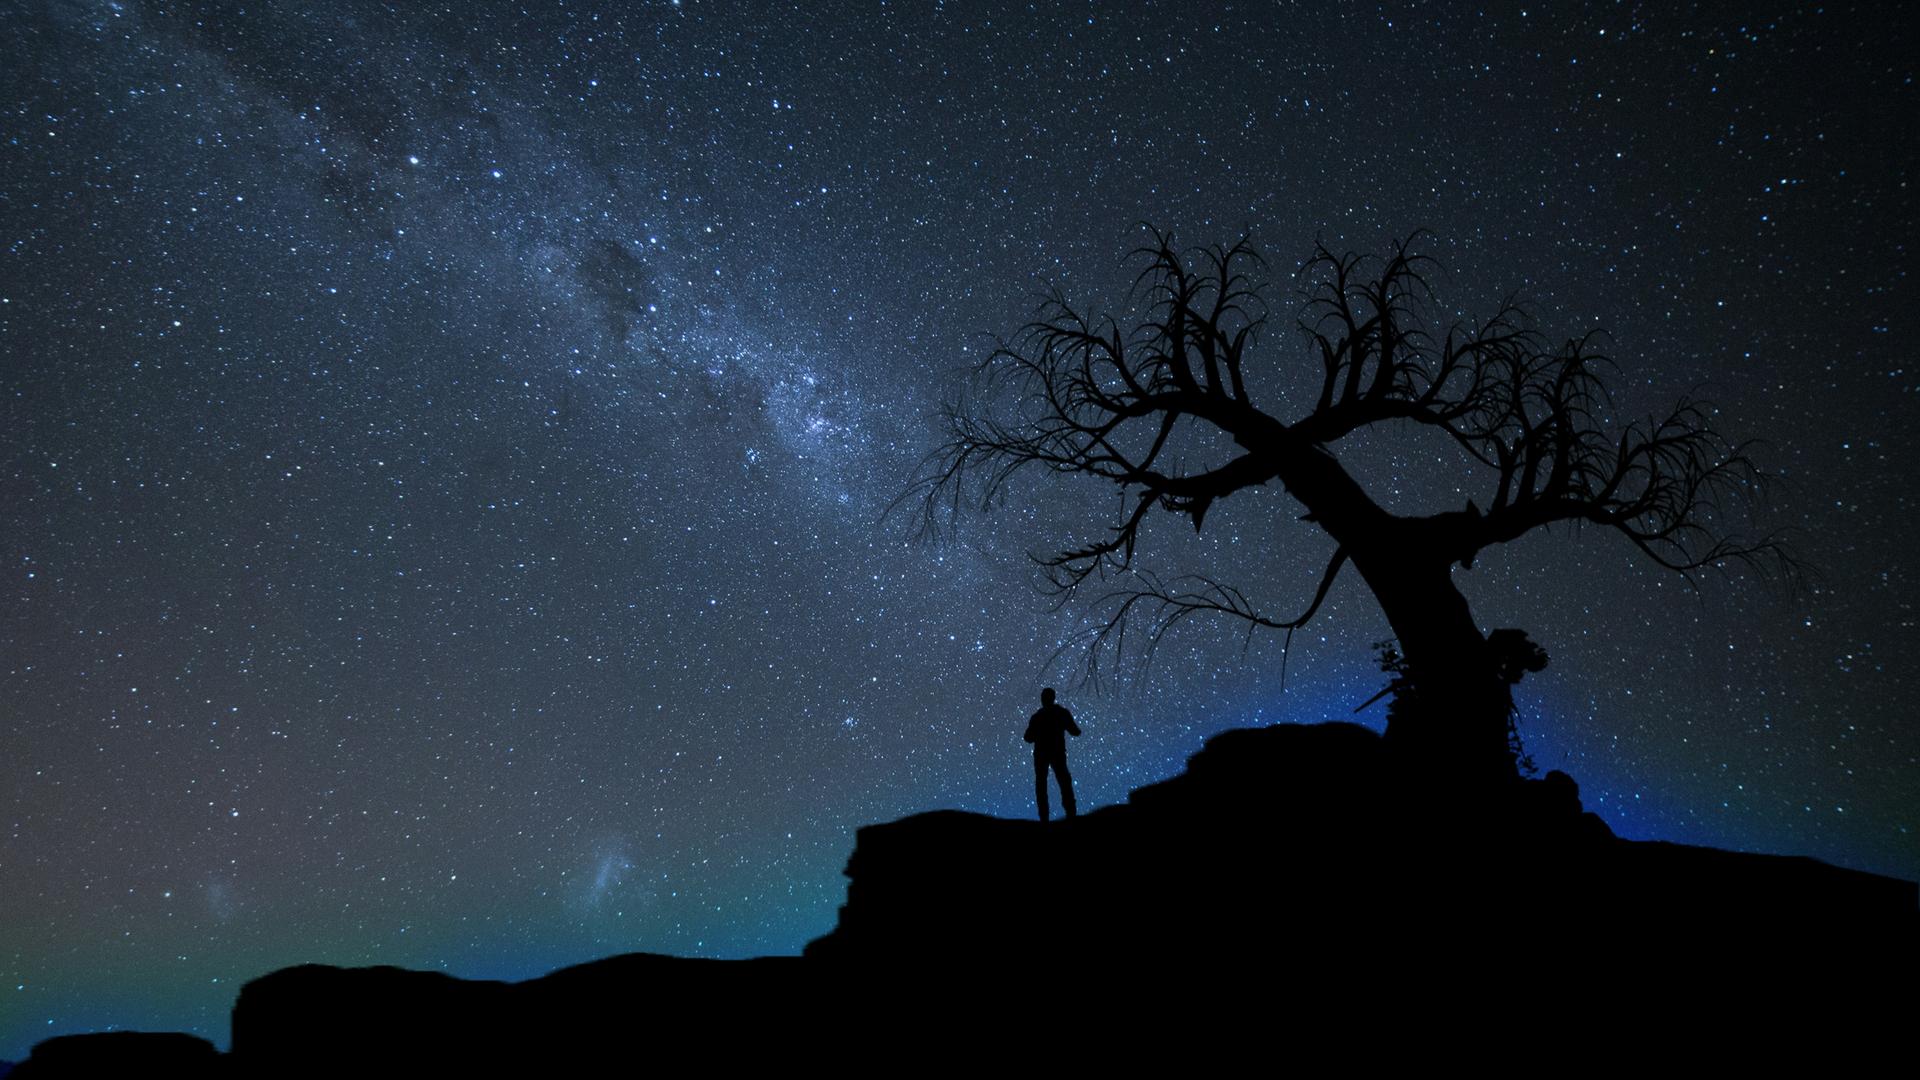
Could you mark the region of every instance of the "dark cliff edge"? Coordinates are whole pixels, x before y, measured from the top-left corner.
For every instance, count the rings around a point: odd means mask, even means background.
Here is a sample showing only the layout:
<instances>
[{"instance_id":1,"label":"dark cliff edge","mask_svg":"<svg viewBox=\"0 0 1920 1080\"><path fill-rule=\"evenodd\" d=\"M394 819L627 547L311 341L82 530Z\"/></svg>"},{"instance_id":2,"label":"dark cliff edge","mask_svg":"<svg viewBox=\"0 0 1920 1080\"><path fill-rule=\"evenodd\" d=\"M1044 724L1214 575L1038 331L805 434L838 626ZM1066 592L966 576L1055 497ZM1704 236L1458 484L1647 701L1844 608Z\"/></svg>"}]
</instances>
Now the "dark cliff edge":
<instances>
[{"instance_id":1,"label":"dark cliff edge","mask_svg":"<svg viewBox=\"0 0 1920 1080\"><path fill-rule=\"evenodd\" d=\"M1210 740L1182 775L1135 791L1126 803L1046 825L943 810L860 829L838 925L796 957L717 962L633 953L510 984L390 968L293 967L248 982L235 1005L230 1054L190 1037L119 1033L42 1042L15 1077L121 1074L162 1069L175 1075L504 1074L685 1061L716 1065L810 1061L877 1068L903 1047L950 1063L991 1060L1056 1022L1077 1033L1075 1046L1111 1061L1192 1058L1193 1031L1267 1034L1278 1020L1354 1023L1463 1025L1499 1036L1499 1019L1543 1004L1600 1022L1594 1005L1618 995L1687 1005L1689 1020L1785 1009L1838 1017L1826 1036L1869 1034L1888 1010L1911 1005L1910 977L1920 923L1920 885L1807 860L1620 839L1581 806L1574 781L1559 773L1470 797L1394 758L1367 728L1336 724L1229 731Z\"/></svg>"},{"instance_id":2,"label":"dark cliff edge","mask_svg":"<svg viewBox=\"0 0 1920 1080\"><path fill-rule=\"evenodd\" d=\"M1471 796L1394 759L1379 735L1353 724L1232 730L1211 739L1181 775L1134 791L1127 803L1045 826L943 810L862 829L847 871L851 885L836 930L807 946L808 959L878 962L906 953L962 965L1007 954L1009 943L1044 934L1053 953L1099 964L1123 941L1125 964L1187 966L1213 955L1256 956L1341 970L1356 957L1467 956L1626 949L1656 960L1667 947L1818 954L1825 943L1912 931L1920 921L1920 886L1799 857L1739 853L1669 843L1620 840L1579 802L1577 785L1562 772Z\"/></svg>"}]
</instances>

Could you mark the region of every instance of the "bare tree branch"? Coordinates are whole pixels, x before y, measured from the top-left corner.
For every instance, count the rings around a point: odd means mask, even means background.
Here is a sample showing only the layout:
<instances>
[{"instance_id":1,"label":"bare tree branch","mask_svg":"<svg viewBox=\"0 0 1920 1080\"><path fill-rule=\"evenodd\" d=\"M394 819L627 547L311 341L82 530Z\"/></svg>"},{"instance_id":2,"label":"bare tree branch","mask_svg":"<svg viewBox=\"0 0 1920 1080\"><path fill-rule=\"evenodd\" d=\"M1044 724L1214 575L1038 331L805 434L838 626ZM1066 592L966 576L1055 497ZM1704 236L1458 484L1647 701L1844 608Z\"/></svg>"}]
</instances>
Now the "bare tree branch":
<instances>
[{"instance_id":1,"label":"bare tree branch","mask_svg":"<svg viewBox=\"0 0 1920 1080\"><path fill-rule=\"evenodd\" d=\"M1317 247L1302 271L1311 282L1298 326L1321 380L1308 413L1285 423L1252 399L1258 344L1268 316L1256 276L1264 266L1245 241L1181 254L1169 235L1151 229L1134 291L1142 308L1127 332L1118 318L1090 316L1055 289L1042 302L1034 321L992 351L944 414L948 440L928 457L905 498L920 501L923 526L933 530L972 503L991 508L1017 474L1032 469L1091 477L1119 488L1122 512L1102 533L1037 559L1062 604L1093 580L1124 576L1128 587L1102 595L1107 617L1073 641L1089 647L1089 671L1105 648L1124 653L1128 633L1142 639L1148 661L1168 631L1195 613L1225 615L1257 628L1292 630L1316 613L1341 565L1351 557L1372 583L1392 577L1394 562L1471 566L1481 550L1558 522L1587 523L1619 532L1654 562L1691 579L1698 569L1735 562L1792 575L1800 566L1775 533L1748 536L1729 524L1759 506L1770 480L1752 458L1754 447L1719 435L1711 405L1685 398L1664 418L1618 425L1602 376L1611 363L1593 349L1593 334L1553 346L1511 300L1483 322L1438 326L1432 318L1431 260L1417 251L1418 232L1377 260ZM1200 531L1214 502L1277 479L1339 547L1313 601L1296 621L1267 619L1238 588L1205 576L1164 582L1134 565L1141 529L1156 508L1188 517ZM1466 453L1488 480L1486 503L1423 517L1395 517L1374 504L1329 449L1354 431L1394 421L1434 429Z\"/></svg>"},{"instance_id":2,"label":"bare tree branch","mask_svg":"<svg viewBox=\"0 0 1920 1080\"><path fill-rule=\"evenodd\" d=\"M1239 588L1203 575L1188 575L1166 581L1146 570L1131 571L1129 586L1106 593L1096 603L1107 611L1096 624L1066 640L1054 654L1054 661L1070 650L1084 648L1087 653L1087 681L1097 682L1099 656L1110 649L1117 658L1125 657L1129 635L1145 641L1139 646L1140 669L1145 673L1167 632L1193 615L1207 613L1224 615L1245 621L1249 644L1254 629L1265 628L1290 632L1307 624L1318 611L1348 558L1344 550L1336 550L1322 575L1320 583L1307 607L1293 619L1279 620L1262 615Z\"/></svg>"}]
</instances>

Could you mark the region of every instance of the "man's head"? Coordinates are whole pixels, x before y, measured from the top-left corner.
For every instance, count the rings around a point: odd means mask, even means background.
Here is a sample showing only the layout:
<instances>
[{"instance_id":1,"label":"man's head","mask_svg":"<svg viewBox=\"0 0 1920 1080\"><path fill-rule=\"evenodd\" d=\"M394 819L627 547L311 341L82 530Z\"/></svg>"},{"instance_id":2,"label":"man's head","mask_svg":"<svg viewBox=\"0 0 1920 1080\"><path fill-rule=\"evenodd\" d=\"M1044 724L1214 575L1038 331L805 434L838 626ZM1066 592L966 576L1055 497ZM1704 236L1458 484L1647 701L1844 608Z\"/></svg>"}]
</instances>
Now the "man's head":
<instances>
[{"instance_id":1,"label":"man's head","mask_svg":"<svg viewBox=\"0 0 1920 1080\"><path fill-rule=\"evenodd\" d=\"M1052 688L1044 688L1041 692L1041 700L1044 705L1050 705L1054 703L1055 699L1055 690Z\"/></svg>"}]
</instances>

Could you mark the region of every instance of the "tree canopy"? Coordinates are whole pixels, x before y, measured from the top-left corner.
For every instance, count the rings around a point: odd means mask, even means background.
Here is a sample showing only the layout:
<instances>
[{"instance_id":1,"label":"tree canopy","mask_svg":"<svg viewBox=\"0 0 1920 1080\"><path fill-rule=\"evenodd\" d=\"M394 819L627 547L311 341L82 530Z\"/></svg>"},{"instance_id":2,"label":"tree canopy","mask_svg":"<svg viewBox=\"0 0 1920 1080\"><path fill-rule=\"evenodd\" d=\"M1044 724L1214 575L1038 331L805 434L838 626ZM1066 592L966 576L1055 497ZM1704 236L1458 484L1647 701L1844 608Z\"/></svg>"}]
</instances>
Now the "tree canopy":
<instances>
[{"instance_id":1,"label":"tree canopy","mask_svg":"<svg viewBox=\"0 0 1920 1080\"><path fill-rule=\"evenodd\" d=\"M1663 415L1625 423L1615 417L1595 334L1552 340L1511 300L1483 321L1440 323L1420 233L1375 258L1316 247L1302 269L1308 292L1296 325L1302 347L1294 360L1262 341L1270 326L1261 258L1245 241L1182 253L1167 234L1155 231L1142 249L1132 316L1096 315L1053 290L1028 325L989 354L944 411L946 440L927 460L911 489L931 521L1002 498L1012 477L1031 468L1085 477L1123 492L1119 516L1038 560L1063 601L1102 581L1111 604L1091 634L1090 663L1104 646L1124 646L1128 627L1144 617L1148 652L1169 627L1198 612L1227 614L1257 627L1291 630L1312 619L1341 570L1351 564L1378 599L1407 660L1401 681L1442 710L1399 724L1445 744L1457 730L1485 728L1490 712L1511 709L1501 664L1450 577L1452 566L1471 567L1486 549L1556 523L1592 524L1622 536L1654 563L1690 578L1703 568L1735 562L1793 568L1778 535L1734 528L1768 486L1748 444L1721 435L1710 404L1685 396ZM1184 516L1200 531L1213 505L1239 492L1278 481L1336 547L1300 615L1276 619L1256 610L1241 587L1214 575L1165 581L1136 564L1142 523L1156 511ZM1342 441L1368 427L1414 424L1460 448L1483 493L1455 510L1401 515L1385 509L1338 456ZM1316 391L1306 403L1272 391L1284 363L1304 364Z\"/></svg>"}]
</instances>

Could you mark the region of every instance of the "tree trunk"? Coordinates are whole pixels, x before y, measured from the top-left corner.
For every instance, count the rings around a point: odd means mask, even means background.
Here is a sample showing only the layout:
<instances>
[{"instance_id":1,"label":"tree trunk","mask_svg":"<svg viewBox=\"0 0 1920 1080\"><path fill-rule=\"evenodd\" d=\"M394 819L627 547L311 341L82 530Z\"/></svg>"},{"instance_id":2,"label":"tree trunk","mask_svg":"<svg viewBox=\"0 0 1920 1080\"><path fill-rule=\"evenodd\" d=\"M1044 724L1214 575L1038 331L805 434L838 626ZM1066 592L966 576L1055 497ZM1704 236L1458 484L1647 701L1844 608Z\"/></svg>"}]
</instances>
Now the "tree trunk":
<instances>
[{"instance_id":1,"label":"tree trunk","mask_svg":"<svg viewBox=\"0 0 1920 1080\"><path fill-rule=\"evenodd\" d=\"M1407 665L1407 688L1397 693L1386 733L1390 745L1438 779L1450 778L1466 786L1500 782L1517 776L1508 741L1511 694L1465 599L1450 579L1451 564L1418 546L1421 538L1388 534L1353 554L1354 566L1369 585L1394 632Z\"/></svg>"},{"instance_id":2,"label":"tree trunk","mask_svg":"<svg viewBox=\"0 0 1920 1080\"><path fill-rule=\"evenodd\" d=\"M1435 780L1478 787L1514 778L1518 774L1507 744L1512 695L1465 600L1449 577L1460 541L1442 520L1396 517L1375 503L1323 445L1300 443L1284 432L1268 435L1278 476L1293 495L1343 548L1380 603L1408 665L1409 688L1398 692L1386 735L1392 745Z\"/></svg>"}]
</instances>

